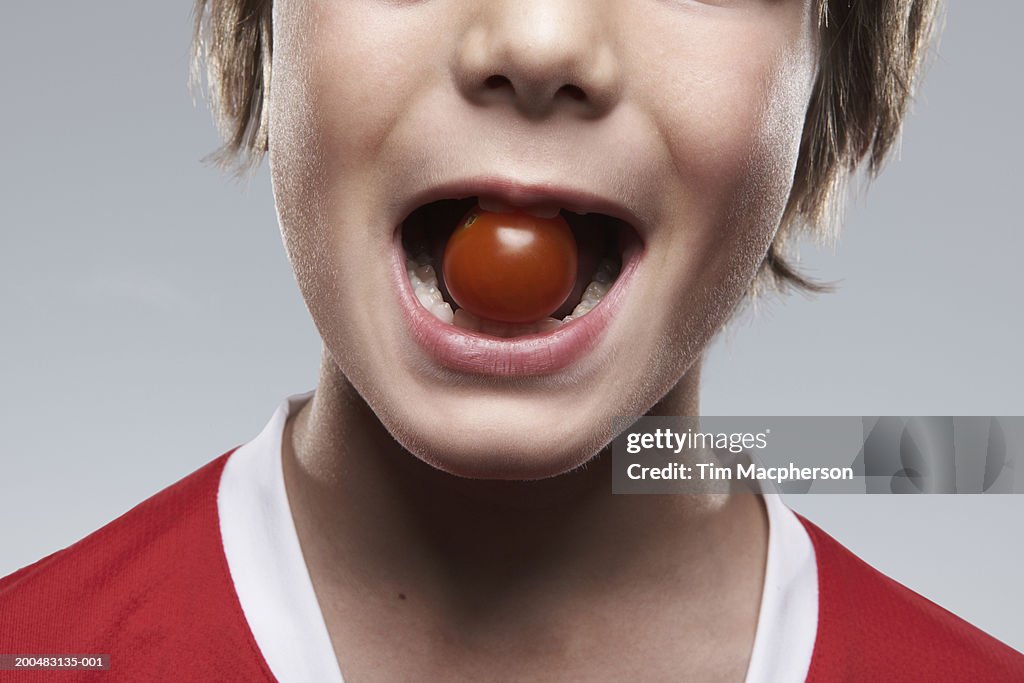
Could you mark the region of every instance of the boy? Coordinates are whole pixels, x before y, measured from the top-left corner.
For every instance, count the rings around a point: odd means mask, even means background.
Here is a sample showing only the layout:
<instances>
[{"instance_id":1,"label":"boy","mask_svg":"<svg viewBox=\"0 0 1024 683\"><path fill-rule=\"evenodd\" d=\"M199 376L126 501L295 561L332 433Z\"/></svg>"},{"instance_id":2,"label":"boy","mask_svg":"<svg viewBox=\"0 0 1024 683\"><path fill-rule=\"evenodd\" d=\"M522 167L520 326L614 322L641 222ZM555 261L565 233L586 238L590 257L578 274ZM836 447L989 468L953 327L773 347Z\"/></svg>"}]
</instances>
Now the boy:
<instances>
[{"instance_id":1,"label":"boy","mask_svg":"<svg viewBox=\"0 0 1024 683\"><path fill-rule=\"evenodd\" d=\"M877 169L896 134L931 19L931 3L760 2L680 3L555 0L348 3L220 0L204 4L214 102L232 150L252 160L269 150L280 223L297 280L325 344L317 391L287 399L258 438L222 456L77 544L0 582L0 653L109 653L115 679L359 680L832 680L836 679L1013 680L1022 677L1021 656L863 565L812 524L793 515L773 497L611 496L607 454L614 415L697 415L700 356L707 343L755 285L806 283L784 260L784 243L798 225L823 225L846 172L864 157ZM525 215L533 226L562 215L572 231L578 266L563 304L523 323L454 300L446 255L465 212L472 216ZM499 292L531 291L513 269Z\"/></svg>"}]
</instances>

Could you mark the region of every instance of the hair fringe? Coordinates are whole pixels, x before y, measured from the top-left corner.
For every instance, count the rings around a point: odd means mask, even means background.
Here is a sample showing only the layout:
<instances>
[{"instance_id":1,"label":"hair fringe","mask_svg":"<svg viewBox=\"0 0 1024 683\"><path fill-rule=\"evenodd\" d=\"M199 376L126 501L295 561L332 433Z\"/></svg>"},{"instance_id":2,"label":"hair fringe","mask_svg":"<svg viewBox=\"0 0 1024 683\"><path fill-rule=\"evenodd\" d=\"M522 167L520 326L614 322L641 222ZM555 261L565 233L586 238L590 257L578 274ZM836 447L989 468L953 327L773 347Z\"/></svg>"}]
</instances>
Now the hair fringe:
<instances>
[{"instance_id":1,"label":"hair fringe","mask_svg":"<svg viewBox=\"0 0 1024 683\"><path fill-rule=\"evenodd\" d=\"M272 58L272 21L270 0L196 0L193 10L193 34L189 82L193 90L202 86L205 78L205 89L217 128L224 142L222 146L202 160L241 176L251 172L259 163L267 150L269 119L268 100Z\"/></svg>"},{"instance_id":2,"label":"hair fringe","mask_svg":"<svg viewBox=\"0 0 1024 683\"><path fill-rule=\"evenodd\" d=\"M829 290L801 275L790 261L791 246L802 235L821 243L834 243L843 219L849 181L863 163L869 181L878 176L898 138L927 54L927 49L935 33L938 0L855 0L839 1L819 0L818 17L822 48L821 65L807 113L792 190L780 228L762 264L753 289L757 292L793 288L813 293Z\"/></svg>"}]
</instances>

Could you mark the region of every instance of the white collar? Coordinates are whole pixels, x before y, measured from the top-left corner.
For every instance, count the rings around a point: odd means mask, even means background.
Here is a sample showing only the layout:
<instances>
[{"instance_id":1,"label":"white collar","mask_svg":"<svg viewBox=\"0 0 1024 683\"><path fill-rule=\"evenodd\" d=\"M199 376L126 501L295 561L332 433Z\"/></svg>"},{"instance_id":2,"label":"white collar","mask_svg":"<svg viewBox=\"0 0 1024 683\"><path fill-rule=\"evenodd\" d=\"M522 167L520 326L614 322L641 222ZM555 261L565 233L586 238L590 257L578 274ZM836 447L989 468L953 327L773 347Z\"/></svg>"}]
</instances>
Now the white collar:
<instances>
[{"instance_id":1,"label":"white collar","mask_svg":"<svg viewBox=\"0 0 1024 683\"><path fill-rule=\"evenodd\" d=\"M248 625L273 675L283 683L314 681L318 683L343 683L338 663L302 554L285 490L281 460L282 433L288 416L299 409L313 395L312 391L290 396L281 403L259 435L230 454L217 491L220 528L227 564ZM745 683L804 682L809 667L817 630L818 602L817 572L813 547L805 529L777 492L763 495L769 519L769 537L765 580L753 649Z\"/></svg>"},{"instance_id":2,"label":"white collar","mask_svg":"<svg viewBox=\"0 0 1024 683\"><path fill-rule=\"evenodd\" d=\"M765 578L754 644L745 683L802 682L806 680L816 638L818 622L818 580L815 553L806 529L784 502L779 492L766 492L761 495L767 509L769 524L769 536Z\"/></svg>"},{"instance_id":3,"label":"white collar","mask_svg":"<svg viewBox=\"0 0 1024 683\"><path fill-rule=\"evenodd\" d=\"M218 491L218 508L222 541L231 577L249 627L272 673L282 683L312 681L328 683L342 683L342 677L302 553L285 491L281 460L282 436L287 416L312 396L313 391L288 397L281 404L258 436L232 453L224 467Z\"/></svg>"}]
</instances>

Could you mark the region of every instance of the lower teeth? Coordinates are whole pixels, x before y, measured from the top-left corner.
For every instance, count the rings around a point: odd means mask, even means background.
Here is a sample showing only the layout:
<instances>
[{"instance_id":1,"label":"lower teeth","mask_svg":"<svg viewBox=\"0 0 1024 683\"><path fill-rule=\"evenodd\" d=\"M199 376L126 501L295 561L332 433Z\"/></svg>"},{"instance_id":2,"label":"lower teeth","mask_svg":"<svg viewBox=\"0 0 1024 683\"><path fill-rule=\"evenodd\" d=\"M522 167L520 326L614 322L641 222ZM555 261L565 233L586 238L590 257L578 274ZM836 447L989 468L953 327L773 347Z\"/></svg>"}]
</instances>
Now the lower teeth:
<instances>
[{"instance_id":1,"label":"lower teeth","mask_svg":"<svg viewBox=\"0 0 1024 683\"><path fill-rule=\"evenodd\" d=\"M602 258L590 282L584 291L580 302L564 319L548 318L533 323L512 324L480 319L464 309L455 309L444 298L439 286L436 272L429 254L421 253L413 257L407 257L406 262L407 273L414 293L420 304L442 322L468 330L501 337L512 337L528 334L548 332L585 315L597 306L613 285L620 272L615 258L608 256Z\"/></svg>"},{"instance_id":2,"label":"lower teeth","mask_svg":"<svg viewBox=\"0 0 1024 683\"><path fill-rule=\"evenodd\" d=\"M437 276L428 256L422 254L414 259L407 259L406 263L407 271L414 293L419 303L441 321L452 325L455 318L452 306L444 300L438 285Z\"/></svg>"}]
</instances>

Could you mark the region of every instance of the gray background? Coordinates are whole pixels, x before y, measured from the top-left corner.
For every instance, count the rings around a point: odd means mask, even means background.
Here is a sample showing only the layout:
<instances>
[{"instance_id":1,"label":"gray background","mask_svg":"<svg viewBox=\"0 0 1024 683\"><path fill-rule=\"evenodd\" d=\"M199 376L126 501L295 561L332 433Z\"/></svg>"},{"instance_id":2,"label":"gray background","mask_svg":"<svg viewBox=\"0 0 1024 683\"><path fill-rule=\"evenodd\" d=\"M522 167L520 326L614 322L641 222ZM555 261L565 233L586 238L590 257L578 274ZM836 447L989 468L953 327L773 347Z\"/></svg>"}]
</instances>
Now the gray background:
<instances>
[{"instance_id":1,"label":"gray background","mask_svg":"<svg viewBox=\"0 0 1024 683\"><path fill-rule=\"evenodd\" d=\"M291 275L278 234L266 168L241 185L198 162L218 142L204 106L194 108L185 84L190 23L187 4L111 1L100 3L7 3L0 33L2 163L0 167L0 450L0 576L69 544L259 431L282 397L314 387L320 344ZM838 252L807 248L803 258L816 276L843 280L838 293L814 299L795 296L748 315L716 342L705 373L703 408L707 414L879 415L1024 414L1024 341L1018 264L1024 241L1017 209L1021 190L1017 35L1024 18L1024 5L1002 2L996 17L988 3L959 2L949 8L947 29L902 140L902 159L893 162L863 201L853 201ZM1022 496L830 497L793 496L789 502L873 565L1019 649L1024 648Z\"/></svg>"}]
</instances>

